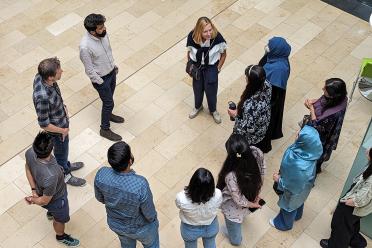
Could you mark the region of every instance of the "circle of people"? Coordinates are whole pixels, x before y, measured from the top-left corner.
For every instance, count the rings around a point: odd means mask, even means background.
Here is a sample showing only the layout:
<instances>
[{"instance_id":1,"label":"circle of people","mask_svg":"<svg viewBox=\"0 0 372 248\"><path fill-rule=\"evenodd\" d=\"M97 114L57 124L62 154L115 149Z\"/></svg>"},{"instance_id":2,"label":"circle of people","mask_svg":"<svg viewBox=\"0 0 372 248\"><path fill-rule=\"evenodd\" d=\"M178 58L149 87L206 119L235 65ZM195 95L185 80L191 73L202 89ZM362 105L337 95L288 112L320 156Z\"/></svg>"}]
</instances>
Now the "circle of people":
<instances>
[{"instance_id":1,"label":"circle of people","mask_svg":"<svg viewBox=\"0 0 372 248\"><path fill-rule=\"evenodd\" d=\"M225 222L224 232L232 245L240 245L243 239L242 224L246 216L261 208L265 203L260 194L266 169L264 154L271 150L271 140L283 138L282 125L287 82L290 74L289 56L292 48L283 37L272 37L264 48L264 55L257 65L249 65L245 70L245 88L238 103L229 102L227 113L235 123L232 134L226 142L227 156L218 175L216 185L212 173L206 168L197 169L184 189L175 196L181 222L180 231L186 248L197 247L197 240L201 238L205 248L216 247L215 239L219 229L217 211L221 209ZM101 14L89 14L83 22L87 31L80 43L80 58L87 74L102 101L100 136L116 142L108 149L107 156L110 167L102 167L97 171L94 182L95 198L106 207L108 227L117 234L122 247L135 248L137 240L146 248L155 248L160 246L158 233L159 225L151 191L148 181L133 170L134 158L129 145L123 141L121 136L110 129L110 122L123 123L125 118L113 114L116 77L119 70L114 61L108 35L104 24L107 19ZM39 125L43 130L36 137L31 148L26 151L26 174L33 194L25 198L27 203L40 205L47 210L46 217L52 221L57 241L70 247L79 247L79 240L65 233L65 225L70 219L66 183L72 186L84 186L86 181L71 174L85 165L81 162L70 163L68 158L69 148L69 122L68 111L57 83L63 71L58 58L49 58L40 62L33 86L33 100ZM295 141L284 152L279 171L273 174L273 189L278 194L280 211L275 217L269 220L269 224L278 230L285 231L292 229L295 222L302 218L305 202L313 187L317 174L321 172L323 162L329 160L332 151L336 149L348 101L345 81L339 78L325 79L322 96L317 99L308 99L303 103L309 111L299 122L299 129ZM219 125L222 119L216 108L218 84L218 77L226 58L227 42L208 17L201 17L187 37L187 59L186 72L191 76L194 96L194 107L189 115L190 120L194 118L203 110L202 102L205 93L211 118ZM332 219L330 238L319 241L321 247L366 247L367 243L360 233L360 218L372 212L372 148L367 153L368 165L355 180L347 194L340 199Z\"/></svg>"}]
</instances>

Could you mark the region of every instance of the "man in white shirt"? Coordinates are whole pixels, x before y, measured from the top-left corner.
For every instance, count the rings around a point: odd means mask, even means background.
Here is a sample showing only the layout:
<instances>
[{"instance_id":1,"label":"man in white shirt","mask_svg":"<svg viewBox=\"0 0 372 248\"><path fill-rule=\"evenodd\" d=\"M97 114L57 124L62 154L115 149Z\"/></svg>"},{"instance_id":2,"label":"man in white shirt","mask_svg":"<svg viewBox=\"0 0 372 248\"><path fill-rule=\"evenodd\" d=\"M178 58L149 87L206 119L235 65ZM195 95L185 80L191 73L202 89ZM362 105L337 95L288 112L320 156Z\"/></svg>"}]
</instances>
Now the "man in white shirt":
<instances>
[{"instance_id":1,"label":"man in white shirt","mask_svg":"<svg viewBox=\"0 0 372 248\"><path fill-rule=\"evenodd\" d=\"M114 103L113 97L116 85L116 75L118 72L118 67L114 64L114 60L112 55L112 51L106 28L104 24L106 20L104 16L100 14L94 14L94 13L87 16L84 21L84 26L87 31L85 35L82 39L79 46L80 54L80 58L85 67L85 71L91 81L93 86L97 91L102 101L101 122L101 127L100 134L101 136L113 141L118 141L122 139L121 136L113 132L110 128L110 121L117 123L123 123L125 118L112 114Z\"/></svg>"}]
</instances>

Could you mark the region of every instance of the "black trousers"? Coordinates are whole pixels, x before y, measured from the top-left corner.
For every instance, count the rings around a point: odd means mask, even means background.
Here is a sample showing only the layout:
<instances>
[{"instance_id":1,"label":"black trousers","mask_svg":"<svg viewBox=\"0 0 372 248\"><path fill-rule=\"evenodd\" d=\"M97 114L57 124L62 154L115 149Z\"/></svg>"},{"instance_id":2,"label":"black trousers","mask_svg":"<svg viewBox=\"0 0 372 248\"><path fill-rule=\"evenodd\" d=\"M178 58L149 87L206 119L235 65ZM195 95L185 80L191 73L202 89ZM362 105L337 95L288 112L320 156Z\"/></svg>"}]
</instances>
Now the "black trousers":
<instances>
[{"instance_id":1,"label":"black trousers","mask_svg":"<svg viewBox=\"0 0 372 248\"><path fill-rule=\"evenodd\" d=\"M218 84L218 72L217 65L212 65L208 66L202 67L202 71L200 76L200 80L193 79L193 88L195 104L195 109L199 109L202 105L204 95L204 91L205 92L208 104L209 111L212 112L216 111L217 98Z\"/></svg>"},{"instance_id":2,"label":"black trousers","mask_svg":"<svg viewBox=\"0 0 372 248\"><path fill-rule=\"evenodd\" d=\"M116 74L115 70L113 70L109 73L101 78L105 81L101 84L99 84L93 83L94 88L96 89L102 101L101 120L101 128L104 129L109 129L110 127L110 120L111 116L114 106L114 101L113 97L116 86Z\"/></svg>"},{"instance_id":3,"label":"black trousers","mask_svg":"<svg viewBox=\"0 0 372 248\"><path fill-rule=\"evenodd\" d=\"M360 229L360 217L352 214L355 207L348 206L343 203L339 203L337 206L332 218L331 227L332 231L331 232L331 236L329 239L328 248L347 248L350 246L353 248L361 248L367 246L367 242L363 236L359 233Z\"/></svg>"}]
</instances>

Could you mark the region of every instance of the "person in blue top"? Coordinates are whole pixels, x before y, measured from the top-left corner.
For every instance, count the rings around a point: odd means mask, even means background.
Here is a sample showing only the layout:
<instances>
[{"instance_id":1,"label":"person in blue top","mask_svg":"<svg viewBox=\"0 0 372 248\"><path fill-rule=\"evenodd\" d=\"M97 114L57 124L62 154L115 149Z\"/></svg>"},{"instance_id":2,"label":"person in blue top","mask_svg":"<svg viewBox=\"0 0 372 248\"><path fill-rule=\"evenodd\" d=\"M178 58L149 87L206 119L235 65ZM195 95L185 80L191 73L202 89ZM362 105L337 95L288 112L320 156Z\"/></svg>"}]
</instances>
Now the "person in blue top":
<instances>
[{"instance_id":1,"label":"person in blue top","mask_svg":"<svg viewBox=\"0 0 372 248\"><path fill-rule=\"evenodd\" d=\"M105 205L107 216L107 222L110 229L118 235L122 248L136 248L137 241L141 242L144 248L160 248L158 230L159 224L151 190L148 182L146 178L137 174L132 168L134 161L134 157L128 144L123 141L119 141L112 145L107 151L108 162L112 168L104 166L99 169L95 176L94 185L95 198Z\"/></svg>"},{"instance_id":2,"label":"person in blue top","mask_svg":"<svg viewBox=\"0 0 372 248\"><path fill-rule=\"evenodd\" d=\"M272 37L265 47L265 54L258 64L264 67L266 75L266 79L272 86L271 109L271 115L269 128L263 141L260 147L265 154L272 149L271 144L271 140L278 139L283 137L282 126L287 83L290 73L290 65L288 57L289 57L291 51L291 47L283 37Z\"/></svg>"},{"instance_id":3,"label":"person in blue top","mask_svg":"<svg viewBox=\"0 0 372 248\"><path fill-rule=\"evenodd\" d=\"M299 133L295 143L288 147L283 156L279 172L273 174L273 179L278 185L278 190L282 192L279 196L278 204L280 208L280 212L274 219L270 219L270 224L277 229L284 231L292 229L294 221L301 219L305 202L314 184L316 176L316 162L322 154L323 150L318 131L311 126L305 125Z\"/></svg>"}]
</instances>

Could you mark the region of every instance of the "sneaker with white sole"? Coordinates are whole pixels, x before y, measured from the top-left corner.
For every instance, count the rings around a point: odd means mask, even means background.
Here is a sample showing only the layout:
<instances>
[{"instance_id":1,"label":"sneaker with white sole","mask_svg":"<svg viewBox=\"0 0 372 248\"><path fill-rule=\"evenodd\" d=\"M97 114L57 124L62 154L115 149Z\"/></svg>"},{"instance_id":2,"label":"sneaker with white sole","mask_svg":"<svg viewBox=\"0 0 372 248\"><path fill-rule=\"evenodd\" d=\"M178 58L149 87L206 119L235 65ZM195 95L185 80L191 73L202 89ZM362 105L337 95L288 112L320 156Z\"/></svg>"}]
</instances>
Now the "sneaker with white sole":
<instances>
[{"instance_id":1,"label":"sneaker with white sole","mask_svg":"<svg viewBox=\"0 0 372 248\"><path fill-rule=\"evenodd\" d=\"M56 236L57 241L69 247L78 247L80 245L80 241L77 239L70 236L71 235L64 234L62 237Z\"/></svg>"},{"instance_id":2,"label":"sneaker with white sole","mask_svg":"<svg viewBox=\"0 0 372 248\"><path fill-rule=\"evenodd\" d=\"M69 174L65 175L65 183L66 183L72 186L84 186L86 184L86 180L84 179L73 176L70 172Z\"/></svg>"},{"instance_id":3,"label":"sneaker with white sole","mask_svg":"<svg viewBox=\"0 0 372 248\"><path fill-rule=\"evenodd\" d=\"M82 162L72 162L74 163L70 163L70 171L74 171L80 169L84 166L84 163Z\"/></svg>"},{"instance_id":4,"label":"sneaker with white sole","mask_svg":"<svg viewBox=\"0 0 372 248\"><path fill-rule=\"evenodd\" d=\"M220 124L222 120L221 121L221 117L218 111L214 111L212 114L213 118L215 122L215 123Z\"/></svg>"},{"instance_id":5,"label":"sneaker with white sole","mask_svg":"<svg viewBox=\"0 0 372 248\"><path fill-rule=\"evenodd\" d=\"M269 219L269 223L272 227L276 228L274 222L274 220L273 219Z\"/></svg>"},{"instance_id":6,"label":"sneaker with white sole","mask_svg":"<svg viewBox=\"0 0 372 248\"><path fill-rule=\"evenodd\" d=\"M203 106L202 106L198 109L194 108L190 114L189 113L189 118L192 119L196 117L203 108Z\"/></svg>"}]
</instances>

